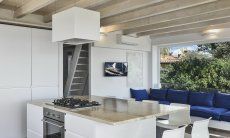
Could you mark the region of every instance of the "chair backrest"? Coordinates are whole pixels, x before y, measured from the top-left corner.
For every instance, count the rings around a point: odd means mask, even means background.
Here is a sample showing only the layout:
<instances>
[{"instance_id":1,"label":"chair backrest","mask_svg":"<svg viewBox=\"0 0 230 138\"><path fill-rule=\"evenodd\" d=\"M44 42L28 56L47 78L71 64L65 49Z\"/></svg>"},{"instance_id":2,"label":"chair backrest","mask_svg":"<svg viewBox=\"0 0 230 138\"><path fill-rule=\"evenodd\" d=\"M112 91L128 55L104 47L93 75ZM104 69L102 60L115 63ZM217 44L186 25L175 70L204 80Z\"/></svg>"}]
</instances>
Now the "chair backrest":
<instances>
[{"instance_id":1,"label":"chair backrest","mask_svg":"<svg viewBox=\"0 0 230 138\"><path fill-rule=\"evenodd\" d=\"M167 130L163 132L163 134L162 138L184 138L185 136L185 130L186 126L184 127L183 127L171 130Z\"/></svg>"},{"instance_id":2,"label":"chair backrest","mask_svg":"<svg viewBox=\"0 0 230 138\"><path fill-rule=\"evenodd\" d=\"M128 101L137 101L133 98L129 98L129 99L126 100Z\"/></svg>"},{"instance_id":3,"label":"chair backrest","mask_svg":"<svg viewBox=\"0 0 230 138\"><path fill-rule=\"evenodd\" d=\"M186 109L187 110L183 110L175 112L176 113L169 114L169 122L172 124L176 124L181 125L179 124L183 125L187 125L191 123L190 112L190 105L185 104L171 103L170 106L172 106L185 107Z\"/></svg>"},{"instance_id":4,"label":"chair backrest","mask_svg":"<svg viewBox=\"0 0 230 138\"><path fill-rule=\"evenodd\" d=\"M193 124L192 132L191 134L192 138L207 138L211 137L209 135L208 125L209 127L209 122L211 118L208 119L199 121L195 121Z\"/></svg>"}]
</instances>

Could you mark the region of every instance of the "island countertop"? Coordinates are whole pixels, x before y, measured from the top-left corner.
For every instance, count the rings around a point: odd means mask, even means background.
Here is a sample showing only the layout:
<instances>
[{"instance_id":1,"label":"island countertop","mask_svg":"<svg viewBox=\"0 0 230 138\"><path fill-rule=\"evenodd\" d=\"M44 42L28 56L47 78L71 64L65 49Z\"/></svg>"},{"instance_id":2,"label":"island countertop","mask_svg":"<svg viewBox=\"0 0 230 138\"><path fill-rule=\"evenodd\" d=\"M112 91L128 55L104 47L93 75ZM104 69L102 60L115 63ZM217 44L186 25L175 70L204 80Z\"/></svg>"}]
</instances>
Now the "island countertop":
<instances>
[{"instance_id":1,"label":"island countertop","mask_svg":"<svg viewBox=\"0 0 230 138\"><path fill-rule=\"evenodd\" d=\"M111 125L117 125L139 120L167 115L181 110L186 110L186 108L182 107L173 106L157 104L141 102L129 100L120 99L112 98L98 97L94 96L96 97L92 97L88 100L94 100L98 101L101 105L100 106L83 108L79 109L70 109L62 107L54 106L51 101L34 101L29 103L29 104L33 104L39 106L62 112L91 120Z\"/></svg>"}]
</instances>

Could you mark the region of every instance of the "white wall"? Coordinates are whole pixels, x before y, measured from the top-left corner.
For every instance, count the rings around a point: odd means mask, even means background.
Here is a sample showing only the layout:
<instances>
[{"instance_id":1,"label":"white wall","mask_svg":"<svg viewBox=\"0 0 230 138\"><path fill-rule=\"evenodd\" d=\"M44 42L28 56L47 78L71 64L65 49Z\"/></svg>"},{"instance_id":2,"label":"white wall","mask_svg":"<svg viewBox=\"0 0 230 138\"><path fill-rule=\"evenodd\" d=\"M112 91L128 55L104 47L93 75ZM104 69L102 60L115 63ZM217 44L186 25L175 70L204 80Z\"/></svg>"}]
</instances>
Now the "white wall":
<instances>
[{"instance_id":1,"label":"white wall","mask_svg":"<svg viewBox=\"0 0 230 138\"><path fill-rule=\"evenodd\" d=\"M141 38L140 43L141 45L137 46L117 45L116 42L114 34L108 34L107 36L103 36L103 37L100 42L95 43L93 47L91 47L91 83L91 95L104 96L111 96L119 98L130 98L130 87L127 86L127 77L104 77L104 62L125 62L127 61L126 56L127 52L138 52L143 53L143 87L138 87L148 89L151 87L151 63L151 47L150 40L147 38Z\"/></svg>"},{"instance_id":2,"label":"white wall","mask_svg":"<svg viewBox=\"0 0 230 138\"><path fill-rule=\"evenodd\" d=\"M8 138L26 138L26 103L31 100L38 99L56 98L62 95L62 53L62 49L57 44L53 44L51 40L51 31L47 30L33 29L24 27L20 27L0 24L0 83L0 108L1 114L0 123L1 137Z\"/></svg>"},{"instance_id":3,"label":"white wall","mask_svg":"<svg viewBox=\"0 0 230 138\"><path fill-rule=\"evenodd\" d=\"M116 35L122 33L118 31L119 32L113 32L108 34L102 35L101 34L100 41L95 43L94 42L94 46L101 47L109 48L122 49L130 50L145 51L149 51L150 53L151 49L151 39L148 37L142 37L136 38L138 43L138 45L137 46L123 45L117 44L117 39Z\"/></svg>"}]
</instances>

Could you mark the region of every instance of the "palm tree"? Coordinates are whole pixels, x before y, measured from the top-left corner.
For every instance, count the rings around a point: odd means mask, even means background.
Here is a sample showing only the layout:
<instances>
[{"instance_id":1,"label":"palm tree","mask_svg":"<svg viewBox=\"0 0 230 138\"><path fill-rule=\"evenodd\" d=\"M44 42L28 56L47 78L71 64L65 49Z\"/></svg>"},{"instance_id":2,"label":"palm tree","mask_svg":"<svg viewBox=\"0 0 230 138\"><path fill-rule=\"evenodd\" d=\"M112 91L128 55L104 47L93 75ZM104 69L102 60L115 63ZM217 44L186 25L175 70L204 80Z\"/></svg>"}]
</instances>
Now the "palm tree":
<instances>
[{"instance_id":1,"label":"palm tree","mask_svg":"<svg viewBox=\"0 0 230 138\"><path fill-rule=\"evenodd\" d=\"M160 52L161 56L165 57L166 56L170 54L170 49L168 48L161 48Z\"/></svg>"}]
</instances>

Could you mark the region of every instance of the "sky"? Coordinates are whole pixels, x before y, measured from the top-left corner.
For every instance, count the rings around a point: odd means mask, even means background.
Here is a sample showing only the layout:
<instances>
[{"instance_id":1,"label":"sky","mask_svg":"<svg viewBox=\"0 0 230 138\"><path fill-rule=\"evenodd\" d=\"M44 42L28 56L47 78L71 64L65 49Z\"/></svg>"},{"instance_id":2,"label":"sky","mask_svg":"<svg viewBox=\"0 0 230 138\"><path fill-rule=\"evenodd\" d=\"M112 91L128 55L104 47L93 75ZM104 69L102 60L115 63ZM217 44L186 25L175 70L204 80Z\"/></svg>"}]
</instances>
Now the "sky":
<instances>
[{"instance_id":1,"label":"sky","mask_svg":"<svg viewBox=\"0 0 230 138\"><path fill-rule=\"evenodd\" d=\"M193 51L197 50L198 46L197 48L197 45L192 45L188 46L174 46L170 47L170 52L173 52L173 54L171 55L176 56L181 53L181 49L190 50L188 51Z\"/></svg>"}]
</instances>

